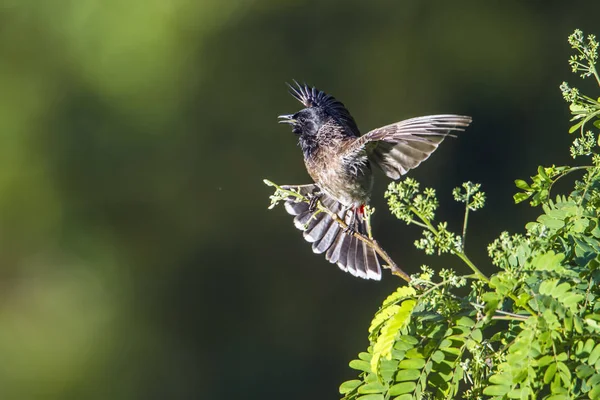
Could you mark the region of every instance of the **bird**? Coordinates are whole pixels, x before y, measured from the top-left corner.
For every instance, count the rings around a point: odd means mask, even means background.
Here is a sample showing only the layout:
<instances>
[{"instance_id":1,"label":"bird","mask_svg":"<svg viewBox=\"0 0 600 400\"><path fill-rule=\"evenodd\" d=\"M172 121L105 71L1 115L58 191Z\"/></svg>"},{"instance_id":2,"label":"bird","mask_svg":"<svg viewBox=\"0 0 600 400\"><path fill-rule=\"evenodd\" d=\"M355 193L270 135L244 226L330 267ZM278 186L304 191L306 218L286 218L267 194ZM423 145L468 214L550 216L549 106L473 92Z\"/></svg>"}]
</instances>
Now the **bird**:
<instances>
[{"instance_id":1,"label":"bird","mask_svg":"<svg viewBox=\"0 0 600 400\"><path fill-rule=\"evenodd\" d=\"M287 83L290 94L305 107L294 114L278 115L279 122L291 125L293 133L297 135L307 172L315 183L300 185L283 185L283 189L295 191L311 201L300 201L294 196L287 197L284 203L285 210L294 217L294 225L303 232L304 239L312 244L313 252L319 254L325 253L326 260L338 266L342 270L360 278L378 280L382 278L381 267L376 251L352 234L368 235L365 208L369 203L373 186L373 166L380 168L387 177L396 180L428 158L445 138L466 129L472 121L472 117L450 114L422 116L393 123L370 131L362 135L354 119L344 104L329 94L305 83L301 84L294 80L294 85ZM328 213L315 210L316 200L347 225L345 229Z\"/></svg>"}]
</instances>

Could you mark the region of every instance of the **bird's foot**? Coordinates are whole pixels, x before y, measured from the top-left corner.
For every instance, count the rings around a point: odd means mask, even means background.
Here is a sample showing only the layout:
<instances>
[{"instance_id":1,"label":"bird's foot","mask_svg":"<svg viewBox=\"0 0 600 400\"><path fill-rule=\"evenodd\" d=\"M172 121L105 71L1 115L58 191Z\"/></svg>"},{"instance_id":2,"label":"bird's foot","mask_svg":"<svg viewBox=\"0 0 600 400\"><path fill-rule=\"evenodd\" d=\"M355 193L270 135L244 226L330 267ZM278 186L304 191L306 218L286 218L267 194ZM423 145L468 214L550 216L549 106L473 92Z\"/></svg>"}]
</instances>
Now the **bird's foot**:
<instances>
[{"instance_id":1,"label":"bird's foot","mask_svg":"<svg viewBox=\"0 0 600 400\"><path fill-rule=\"evenodd\" d=\"M308 195L309 199L309 204L308 211L312 213L316 210L317 206L317 204L323 193L319 192L315 192Z\"/></svg>"},{"instance_id":2,"label":"bird's foot","mask_svg":"<svg viewBox=\"0 0 600 400\"><path fill-rule=\"evenodd\" d=\"M352 236L358 231L357 226L357 210L353 208L352 212L352 216L347 226L343 231L347 234L351 236Z\"/></svg>"},{"instance_id":3,"label":"bird's foot","mask_svg":"<svg viewBox=\"0 0 600 400\"><path fill-rule=\"evenodd\" d=\"M357 231L354 226L352 226L348 225L343 231L344 233L350 236L353 236Z\"/></svg>"}]
</instances>

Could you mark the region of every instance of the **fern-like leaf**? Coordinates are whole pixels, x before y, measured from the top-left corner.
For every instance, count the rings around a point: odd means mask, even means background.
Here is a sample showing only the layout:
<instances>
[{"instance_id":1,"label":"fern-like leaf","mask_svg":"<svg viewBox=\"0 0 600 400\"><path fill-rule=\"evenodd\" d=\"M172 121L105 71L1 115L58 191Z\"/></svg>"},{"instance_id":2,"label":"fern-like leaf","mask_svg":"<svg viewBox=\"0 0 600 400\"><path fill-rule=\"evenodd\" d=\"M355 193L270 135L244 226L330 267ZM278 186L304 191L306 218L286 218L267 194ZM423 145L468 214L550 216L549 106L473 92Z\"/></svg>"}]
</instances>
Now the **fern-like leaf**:
<instances>
[{"instance_id":1,"label":"fern-like leaf","mask_svg":"<svg viewBox=\"0 0 600 400\"><path fill-rule=\"evenodd\" d=\"M391 359L391 354L395 339L401 329L405 328L409 322L411 314L417 303L415 299L408 299L403 301L401 305L397 309L394 315L387 320L382 327L379 335L373 347L373 357L371 361L371 370L378 375L380 375L380 361L382 358Z\"/></svg>"}]
</instances>

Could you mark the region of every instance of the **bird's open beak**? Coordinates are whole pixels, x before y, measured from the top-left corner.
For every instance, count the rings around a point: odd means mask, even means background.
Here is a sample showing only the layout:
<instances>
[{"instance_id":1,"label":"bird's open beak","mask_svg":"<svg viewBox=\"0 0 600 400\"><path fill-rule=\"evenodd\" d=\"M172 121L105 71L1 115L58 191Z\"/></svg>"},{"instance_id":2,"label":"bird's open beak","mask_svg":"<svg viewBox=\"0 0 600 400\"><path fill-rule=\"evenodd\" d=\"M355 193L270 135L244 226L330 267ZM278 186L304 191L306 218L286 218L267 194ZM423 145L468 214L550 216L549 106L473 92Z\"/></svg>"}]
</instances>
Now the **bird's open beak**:
<instances>
[{"instance_id":1,"label":"bird's open beak","mask_svg":"<svg viewBox=\"0 0 600 400\"><path fill-rule=\"evenodd\" d=\"M292 125L297 121L294 119L292 114L288 114L290 115L280 115L277 117L281 120L277 121L280 123L284 123Z\"/></svg>"}]
</instances>

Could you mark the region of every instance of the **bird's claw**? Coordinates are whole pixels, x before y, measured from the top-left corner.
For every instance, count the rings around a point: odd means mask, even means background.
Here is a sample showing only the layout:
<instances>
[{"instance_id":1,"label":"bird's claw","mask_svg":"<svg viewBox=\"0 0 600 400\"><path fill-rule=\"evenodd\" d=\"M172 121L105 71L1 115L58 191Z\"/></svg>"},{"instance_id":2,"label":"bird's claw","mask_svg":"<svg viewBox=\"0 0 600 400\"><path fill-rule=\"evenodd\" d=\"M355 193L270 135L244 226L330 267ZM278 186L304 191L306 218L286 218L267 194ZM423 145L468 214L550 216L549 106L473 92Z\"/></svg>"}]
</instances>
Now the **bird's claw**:
<instances>
[{"instance_id":1,"label":"bird's claw","mask_svg":"<svg viewBox=\"0 0 600 400\"><path fill-rule=\"evenodd\" d=\"M312 213L313 212L316 210L317 206L317 204L321 196L321 194L320 192L316 192L309 195L309 202L308 211Z\"/></svg>"},{"instance_id":2,"label":"bird's claw","mask_svg":"<svg viewBox=\"0 0 600 400\"><path fill-rule=\"evenodd\" d=\"M347 227L343 229L343 232L348 235L351 236L353 236L357 231L355 227L353 226L348 225Z\"/></svg>"},{"instance_id":3,"label":"bird's claw","mask_svg":"<svg viewBox=\"0 0 600 400\"><path fill-rule=\"evenodd\" d=\"M352 212L350 220L347 225L347 227L342 231L345 233L352 236L357 232L359 231L359 229L357 217L357 209L352 209Z\"/></svg>"}]
</instances>

